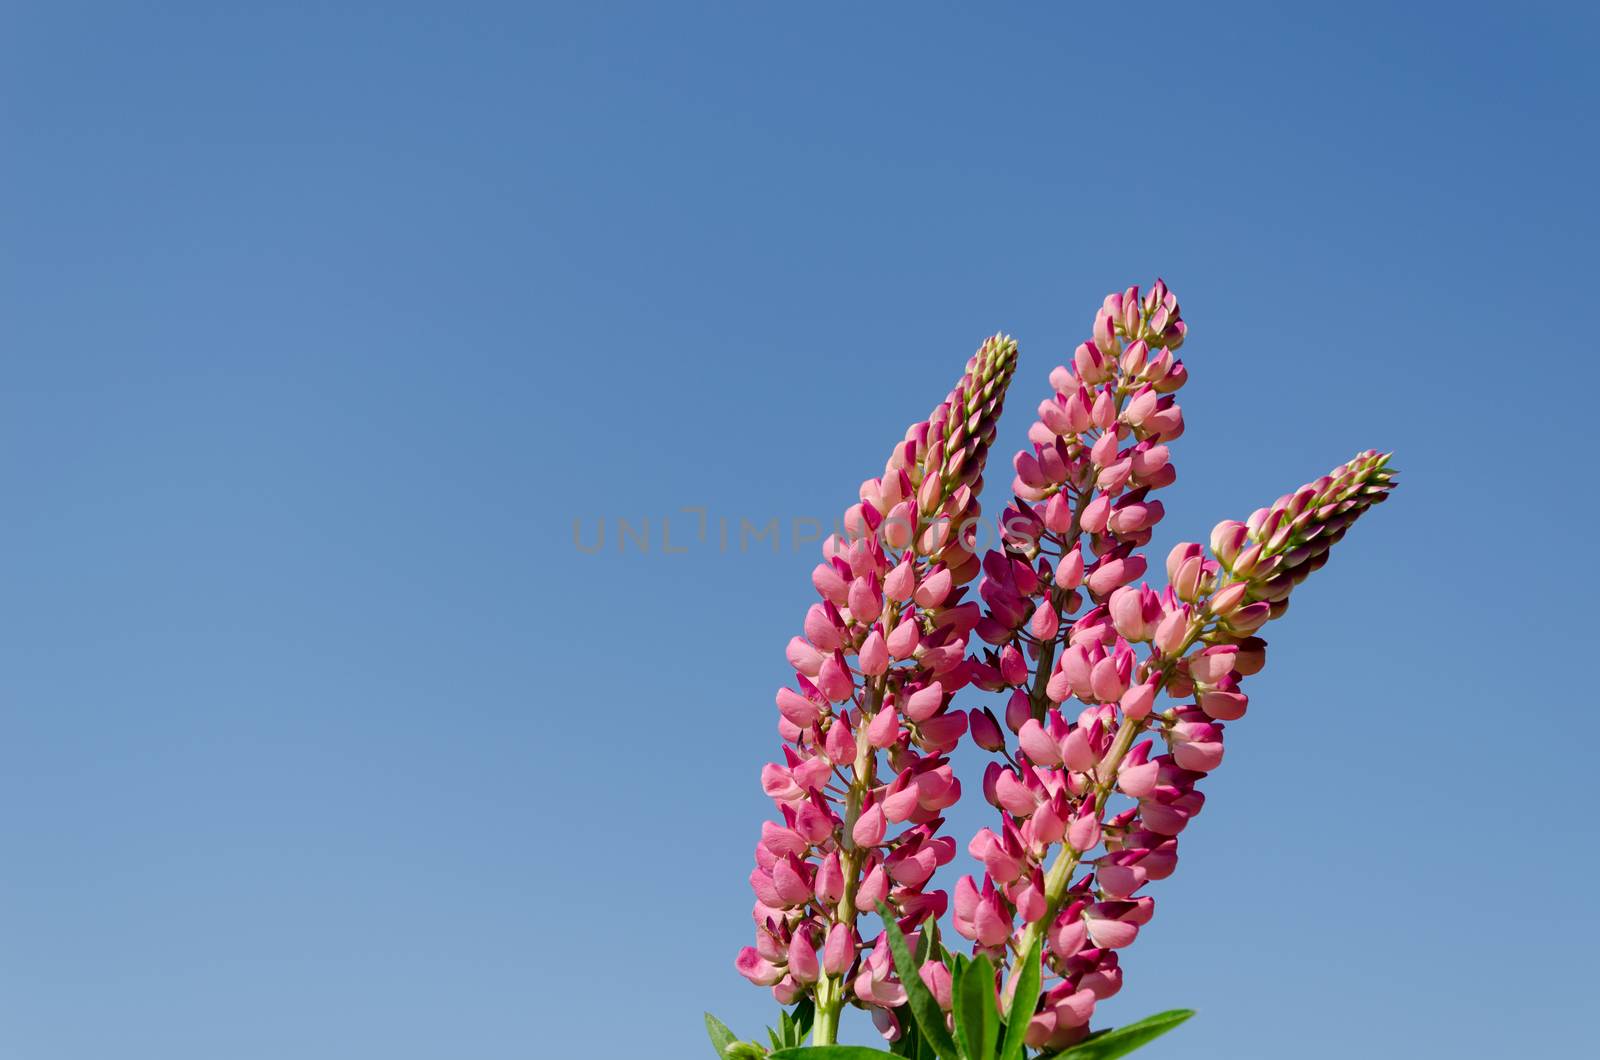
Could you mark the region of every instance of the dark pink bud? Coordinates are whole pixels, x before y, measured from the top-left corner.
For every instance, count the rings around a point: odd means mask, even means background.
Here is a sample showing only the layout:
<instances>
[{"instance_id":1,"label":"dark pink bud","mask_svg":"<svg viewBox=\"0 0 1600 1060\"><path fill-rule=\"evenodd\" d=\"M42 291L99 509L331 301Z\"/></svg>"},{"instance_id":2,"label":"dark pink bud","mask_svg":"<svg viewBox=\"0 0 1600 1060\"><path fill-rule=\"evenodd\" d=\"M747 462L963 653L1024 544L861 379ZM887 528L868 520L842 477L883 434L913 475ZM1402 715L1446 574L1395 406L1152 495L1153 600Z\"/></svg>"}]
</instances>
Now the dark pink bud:
<instances>
[{"instance_id":1,"label":"dark pink bud","mask_svg":"<svg viewBox=\"0 0 1600 1060\"><path fill-rule=\"evenodd\" d=\"M1032 716L1032 705L1027 692L1019 688L1012 693L1008 700L1005 716L1006 725L1014 732L1018 732L1023 724Z\"/></svg>"},{"instance_id":2,"label":"dark pink bud","mask_svg":"<svg viewBox=\"0 0 1600 1060\"><path fill-rule=\"evenodd\" d=\"M987 707L980 710L974 708L969 714L969 729L976 744L981 748L992 753L1005 750L1005 741L997 718Z\"/></svg>"}]
</instances>

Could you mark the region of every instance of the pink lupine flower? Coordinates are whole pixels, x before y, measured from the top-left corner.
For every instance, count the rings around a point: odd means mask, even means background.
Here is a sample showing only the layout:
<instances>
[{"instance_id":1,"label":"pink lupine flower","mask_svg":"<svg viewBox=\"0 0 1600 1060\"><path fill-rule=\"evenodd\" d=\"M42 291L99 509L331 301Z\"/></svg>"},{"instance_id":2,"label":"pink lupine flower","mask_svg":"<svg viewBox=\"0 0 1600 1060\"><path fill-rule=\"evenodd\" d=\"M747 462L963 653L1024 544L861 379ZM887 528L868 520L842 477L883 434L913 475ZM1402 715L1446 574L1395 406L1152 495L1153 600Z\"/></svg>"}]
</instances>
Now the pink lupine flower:
<instances>
[{"instance_id":1,"label":"pink lupine flower","mask_svg":"<svg viewBox=\"0 0 1600 1060\"><path fill-rule=\"evenodd\" d=\"M967 732L968 714L951 706L952 695L969 682L968 638L983 614L979 603L963 599L981 564L973 549L983 469L1016 359L1016 343L998 335L984 343L949 396L895 446L880 476L864 482L842 522L846 533L828 538L810 580L818 596L785 652L796 679L776 694L783 756L762 769L762 785L783 819L764 828L750 882L755 893L756 945L741 951L735 967L786 1003L808 995L816 1001L818 1041L831 1041L839 1010L848 1001L886 1011L906 1000L882 934L858 957L859 915L887 903L907 930L946 911L945 893L925 890L955 852L955 842L937 834L941 812L959 798L961 790L945 758Z\"/></svg>"},{"instance_id":2,"label":"pink lupine flower","mask_svg":"<svg viewBox=\"0 0 1600 1060\"><path fill-rule=\"evenodd\" d=\"M956 888L954 927L984 952L1023 953L1040 938L1050 979L1026 1038L1034 1048L1060 1049L1085 1036L1096 1002L1121 989L1116 951L1133 943L1155 906L1142 889L1175 870L1177 837L1205 804L1196 785L1223 761L1225 724L1243 717L1249 704L1240 680L1261 668L1265 647L1254 631L1284 610L1291 587L1317 568L1353 520L1392 487L1386 456L1371 451L1242 521L1218 524L1210 546L1182 543L1166 556L1167 589L1141 583L1149 567L1141 552L1166 510L1152 493L1176 480L1168 444L1184 432L1183 414L1174 397L1188 374L1173 354L1187 336L1175 299L1160 281L1147 295L1133 289L1106 298L1089 340L1049 376L1055 394L1042 403L1026 449L1014 459L1016 503L1001 516L1001 548L984 556L979 596L986 609L975 627L986 645L970 676L980 688L1006 694L1005 727L1015 734L1014 756L985 772L984 795L1002 814L1002 829L980 831L968 850L986 869L981 884L965 876ZM986 750L1007 754L1005 731L985 712L973 711L973 740Z\"/></svg>"}]
</instances>

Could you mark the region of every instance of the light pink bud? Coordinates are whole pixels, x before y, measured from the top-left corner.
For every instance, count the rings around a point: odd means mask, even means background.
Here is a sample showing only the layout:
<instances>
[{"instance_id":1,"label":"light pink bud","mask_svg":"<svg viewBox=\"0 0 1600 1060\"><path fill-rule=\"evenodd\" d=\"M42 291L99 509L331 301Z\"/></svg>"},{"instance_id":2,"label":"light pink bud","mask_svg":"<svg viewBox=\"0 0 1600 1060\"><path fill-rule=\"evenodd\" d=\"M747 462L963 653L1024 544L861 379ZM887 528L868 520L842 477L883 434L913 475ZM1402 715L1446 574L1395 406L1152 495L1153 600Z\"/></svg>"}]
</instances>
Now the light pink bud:
<instances>
[{"instance_id":1,"label":"light pink bud","mask_svg":"<svg viewBox=\"0 0 1600 1060\"><path fill-rule=\"evenodd\" d=\"M1035 637L1042 641L1049 641L1054 639L1058 631L1059 625L1059 617L1054 605L1046 598L1035 611L1030 621L1030 630Z\"/></svg>"},{"instance_id":2,"label":"light pink bud","mask_svg":"<svg viewBox=\"0 0 1600 1060\"><path fill-rule=\"evenodd\" d=\"M1218 590L1210 599L1210 609L1214 615L1227 616L1236 610L1244 601L1249 589L1248 583L1240 582L1235 582Z\"/></svg>"},{"instance_id":3,"label":"light pink bud","mask_svg":"<svg viewBox=\"0 0 1600 1060\"><path fill-rule=\"evenodd\" d=\"M825 659L820 669L815 683L818 689L832 702L844 702L852 697L854 690L854 682L847 666L836 654Z\"/></svg>"},{"instance_id":4,"label":"light pink bud","mask_svg":"<svg viewBox=\"0 0 1600 1060\"><path fill-rule=\"evenodd\" d=\"M919 975L924 984L933 995L942 1010L949 1012L952 1006L952 978L948 968L942 961L930 959L919 970Z\"/></svg>"},{"instance_id":5,"label":"light pink bud","mask_svg":"<svg viewBox=\"0 0 1600 1060\"><path fill-rule=\"evenodd\" d=\"M907 556L889 572L885 579L884 592L888 599L900 602L910 599L916 585L914 565L911 557Z\"/></svg>"},{"instance_id":6,"label":"light pink bud","mask_svg":"<svg viewBox=\"0 0 1600 1060\"><path fill-rule=\"evenodd\" d=\"M866 729L867 740L872 747L881 749L890 746L896 742L900 734L900 729L895 711L891 708L883 707L872 719Z\"/></svg>"},{"instance_id":7,"label":"light pink bud","mask_svg":"<svg viewBox=\"0 0 1600 1060\"><path fill-rule=\"evenodd\" d=\"M823 605L814 603L808 610L804 624L804 631L807 638L819 651L826 652L837 649L841 642L838 628L831 619Z\"/></svg>"},{"instance_id":8,"label":"light pink bud","mask_svg":"<svg viewBox=\"0 0 1600 1060\"><path fill-rule=\"evenodd\" d=\"M1048 910L1046 898L1040 889L1030 880L1017 889L1013 897L1013 902L1019 915L1025 923L1032 923L1043 919Z\"/></svg>"},{"instance_id":9,"label":"light pink bud","mask_svg":"<svg viewBox=\"0 0 1600 1060\"><path fill-rule=\"evenodd\" d=\"M920 642L920 632L915 618L908 618L896 625L887 639L886 646L892 659L901 660L912 657Z\"/></svg>"},{"instance_id":10,"label":"light pink bud","mask_svg":"<svg viewBox=\"0 0 1600 1060\"><path fill-rule=\"evenodd\" d=\"M867 676L878 676L886 671L889 661L889 655L885 639L878 629L874 628L868 635L859 650L858 661L861 672Z\"/></svg>"},{"instance_id":11,"label":"light pink bud","mask_svg":"<svg viewBox=\"0 0 1600 1060\"><path fill-rule=\"evenodd\" d=\"M870 578L857 578L850 583L848 591L848 602L853 620L864 623L875 621L881 613L882 607L881 599Z\"/></svg>"},{"instance_id":12,"label":"light pink bud","mask_svg":"<svg viewBox=\"0 0 1600 1060\"><path fill-rule=\"evenodd\" d=\"M799 636L791 638L786 650L786 656L791 665L799 672L809 677L815 677L823 661L823 656L805 639Z\"/></svg>"},{"instance_id":13,"label":"light pink bud","mask_svg":"<svg viewBox=\"0 0 1600 1060\"><path fill-rule=\"evenodd\" d=\"M1132 687L1120 698L1119 706L1125 718L1134 721L1141 720L1149 715L1153 707L1156 694L1156 677Z\"/></svg>"},{"instance_id":14,"label":"light pink bud","mask_svg":"<svg viewBox=\"0 0 1600 1060\"><path fill-rule=\"evenodd\" d=\"M1084 507L1080 520L1080 527L1086 532L1093 534L1099 534L1105 531L1111 507L1111 498L1105 494L1099 494Z\"/></svg>"},{"instance_id":15,"label":"light pink bud","mask_svg":"<svg viewBox=\"0 0 1600 1060\"><path fill-rule=\"evenodd\" d=\"M847 582L831 562L823 562L814 568L812 574L812 582L819 594L839 606L844 606L847 594Z\"/></svg>"},{"instance_id":16,"label":"light pink bud","mask_svg":"<svg viewBox=\"0 0 1600 1060\"><path fill-rule=\"evenodd\" d=\"M1037 809L1038 803L1034 796L1011 770L1003 770L997 777L995 785L996 796L1002 809L1018 817L1028 817Z\"/></svg>"},{"instance_id":17,"label":"light pink bud","mask_svg":"<svg viewBox=\"0 0 1600 1060\"><path fill-rule=\"evenodd\" d=\"M1056 585L1060 588L1067 590L1075 589L1081 584L1084 572L1084 563L1081 549L1075 547L1064 555L1056 569L1054 579Z\"/></svg>"},{"instance_id":18,"label":"light pink bud","mask_svg":"<svg viewBox=\"0 0 1600 1060\"><path fill-rule=\"evenodd\" d=\"M852 829L852 839L858 847L872 847L882 842L886 833L887 824L881 804L874 804L859 816Z\"/></svg>"},{"instance_id":19,"label":"light pink bud","mask_svg":"<svg viewBox=\"0 0 1600 1060\"><path fill-rule=\"evenodd\" d=\"M760 986L772 986L784 977L784 971L761 957L754 948L748 946L741 949L735 961L736 971L753 983Z\"/></svg>"},{"instance_id":20,"label":"light pink bud","mask_svg":"<svg viewBox=\"0 0 1600 1060\"><path fill-rule=\"evenodd\" d=\"M1173 590L1179 599L1192 603L1197 601L1202 591L1204 571L1204 560L1199 556L1191 556L1180 564L1171 582Z\"/></svg>"},{"instance_id":21,"label":"light pink bud","mask_svg":"<svg viewBox=\"0 0 1600 1060\"><path fill-rule=\"evenodd\" d=\"M858 909L875 909L887 895L889 883L887 875L882 865L876 865L865 877L858 889L856 904Z\"/></svg>"},{"instance_id":22,"label":"light pink bud","mask_svg":"<svg viewBox=\"0 0 1600 1060\"><path fill-rule=\"evenodd\" d=\"M1068 769L1074 772L1088 772L1097 765L1099 759L1089 741L1083 726L1074 728L1062 742L1061 749L1064 762Z\"/></svg>"},{"instance_id":23,"label":"light pink bud","mask_svg":"<svg viewBox=\"0 0 1600 1060\"><path fill-rule=\"evenodd\" d=\"M1062 762L1059 743L1048 734L1037 719L1029 717L1022 725L1019 731L1019 745L1030 761L1036 765L1059 766Z\"/></svg>"},{"instance_id":24,"label":"light pink bud","mask_svg":"<svg viewBox=\"0 0 1600 1060\"><path fill-rule=\"evenodd\" d=\"M1138 579L1145 573L1147 565L1143 556L1132 555L1122 558L1104 560L1098 563L1094 572L1088 576L1088 589L1098 597L1103 596L1116 587L1127 584Z\"/></svg>"},{"instance_id":25,"label":"light pink bud","mask_svg":"<svg viewBox=\"0 0 1600 1060\"><path fill-rule=\"evenodd\" d=\"M1154 633L1153 642L1156 649L1163 654L1170 655L1178 651L1187 635L1191 616L1187 607L1183 606L1168 612L1158 624Z\"/></svg>"},{"instance_id":26,"label":"light pink bud","mask_svg":"<svg viewBox=\"0 0 1600 1060\"><path fill-rule=\"evenodd\" d=\"M801 930L795 933L788 948L788 964L789 972L798 981L804 983L813 983L819 978L820 968L816 951L807 937L807 931Z\"/></svg>"},{"instance_id":27,"label":"light pink bud","mask_svg":"<svg viewBox=\"0 0 1600 1060\"><path fill-rule=\"evenodd\" d=\"M1083 811L1076 815L1070 823L1067 834L1068 844L1075 850L1082 852L1090 850L1099 844L1101 837L1101 828L1098 815L1095 811L1093 799L1085 802Z\"/></svg>"},{"instance_id":28,"label":"light pink bud","mask_svg":"<svg viewBox=\"0 0 1600 1060\"><path fill-rule=\"evenodd\" d=\"M1027 823L1030 829L1033 841L1042 846L1047 846L1061 840L1066 833L1066 824L1056 799L1054 798L1041 804Z\"/></svg>"},{"instance_id":29,"label":"light pink bud","mask_svg":"<svg viewBox=\"0 0 1600 1060\"><path fill-rule=\"evenodd\" d=\"M942 567L924 579L914 592L914 599L919 606L927 608L937 607L948 595L953 584L951 572Z\"/></svg>"},{"instance_id":30,"label":"light pink bud","mask_svg":"<svg viewBox=\"0 0 1600 1060\"><path fill-rule=\"evenodd\" d=\"M855 739L848 724L841 718L836 718L824 736L824 749L829 759L838 764L845 764L853 761L856 751Z\"/></svg>"},{"instance_id":31,"label":"light pink bud","mask_svg":"<svg viewBox=\"0 0 1600 1060\"><path fill-rule=\"evenodd\" d=\"M1051 532L1057 534L1065 534L1071 526L1072 510L1067 496L1064 492L1053 495L1046 504L1043 516L1045 527Z\"/></svg>"},{"instance_id":32,"label":"light pink bud","mask_svg":"<svg viewBox=\"0 0 1600 1060\"><path fill-rule=\"evenodd\" d=\"M802 729L808 728L820 718L821 712L818 704L791 689L785 687L779 689L776 695L776 704L783 717Z\"/></svg>"},{"instance_id":33,"label":"light pink bud","mask_svg":"<svg viewBox=\"0 0 1600 1060\"><path fill-rule=\"evenodd\" d=\"M830 929L827 936L823 956L823 968L827 974L836 976L844 974L853 962L855 954L855 947L851 930L843 923L836 923Z\"/></svg>"},{"instance_id":34,"label":"light pink bud","mask_svg":"<svg viewBox=\"0 0 1600 1060\"><path fill-rule=\"evenodd\" d=\"M936 681L913 693L907 699L902 709L907 719L916 723L921 723L935 714L942 707L944 691L942 684Z\"/></svg>"}]
</instances>

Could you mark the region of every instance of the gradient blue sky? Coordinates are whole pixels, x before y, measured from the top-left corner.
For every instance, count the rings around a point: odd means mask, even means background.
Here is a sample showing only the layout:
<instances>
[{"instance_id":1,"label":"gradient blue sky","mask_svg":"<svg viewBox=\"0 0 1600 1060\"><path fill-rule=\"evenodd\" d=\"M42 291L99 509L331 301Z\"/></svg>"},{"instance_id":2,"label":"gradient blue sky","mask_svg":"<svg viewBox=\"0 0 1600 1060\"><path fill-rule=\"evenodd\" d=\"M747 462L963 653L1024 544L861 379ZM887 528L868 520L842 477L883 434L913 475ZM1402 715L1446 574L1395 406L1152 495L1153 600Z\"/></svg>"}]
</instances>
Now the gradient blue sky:
<instances>
[{"instance_id":1,"label":"gradient blue sky","mask_svg":"<svg viewBox=\"0 0 1600 1060\"><path fill-rule=\"evenodd\" d=\"M1190 319L1188 419L1158 550L1251 509L1368 446L1397 450L1403 488L1359 527L1271 633L1273 654L1146 934L1127 955L1127 989L1102 1011L1118 1022L1182 1004L1202 1013L1149 1058L1587 1056L1597 931L1590 705L1593 485L1596 18L1590 6L1529 4L989 5L84 4L7 3L0 14L0 839L0 1056L15 1060L710 1056L698 1023L707 1007L750 1034L774 1007L731 970L748 930L749 852L767 808L756 774L776 745L771 695L810 592L811 546L738 549L737 519L833 518L988 332L1010 330L1024 349L1001 458L1106 290L1165 275ZM686 505L734 522L729 550L694 540ZM652 519L652 551L615 550L616 519ZM573 548L573 518L613 528L602 556ZM987 813L969 805L954 820L963 840ZM661 554L662 518L688 552Z\"/></svg>"}]
</instances>

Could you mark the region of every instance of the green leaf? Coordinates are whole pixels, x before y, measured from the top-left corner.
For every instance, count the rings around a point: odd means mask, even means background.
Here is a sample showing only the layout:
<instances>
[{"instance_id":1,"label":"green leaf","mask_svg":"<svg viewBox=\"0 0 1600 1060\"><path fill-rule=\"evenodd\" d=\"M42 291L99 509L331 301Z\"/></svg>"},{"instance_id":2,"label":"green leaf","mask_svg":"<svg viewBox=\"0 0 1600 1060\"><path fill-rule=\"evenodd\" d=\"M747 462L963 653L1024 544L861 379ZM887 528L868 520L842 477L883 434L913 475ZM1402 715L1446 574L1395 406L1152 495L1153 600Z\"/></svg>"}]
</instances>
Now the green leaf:
<instances>
[{"instance_id":1,"label":"green leaf","mask_svg":"<svg viewBox=\"0 0 1600 1060\"><path fill-rule=\"evenodd\" d=\"M1194 1010L1178 1009L1161 1013L1094 1037L1059 1053L1053 1054L1051 1060L1115 1060L1141 1047L1168 1032L1194 1015Z\"/></svg>"},{"instance_id":2,"label":"green leaf","mask_svg":"<svg viewBox=\"0 0 1600 1060\"><path fill-rule=\"evenodd\" d=\"M812 1028L815 1014L815 1007L811 998L802 998L793 1011L793 1024L796 1030L797 1037L793 1044L802 1044Z\"/></svg>"},{"instance_id":3,"label":"green leaf","mask_svg":"<svg viewBox=\"0 0 1600 1060\"><path fill-rule=\"evenodd\" d=\"M960 978L953 983L952 990L956 1036L968 1060L992 1060L999 1027L999 1021L995 997L993 965L987 955L980 955L964 966Z\"/></svg>"},{"instance_id":4,"label":"green leaf","mask_svg":"<svg viewBox=\"0 0 1600 1060\"><path fill-rule=\"evenodd\" d=\"M703 1015L706 1029L718 1057L723 1059L727 1047L738 1040L728 1027L713 1015L708 1012Z\"/></svg>"},{"instance_id":5,"label":"green leaf","mask_svg":"<svg viewBox=\"0 0 1600 1060\"><path fill-rule=\"evenodd\" d=\"M893 1057L894 1054L867 1047L847 1045L824 1045L781 1049L771 1054L769 1060L867 1060L879 1057Z\"/></svg>"},{"instance_id":6,"label":"green leaf","mask_svg":"<svg viewBox=\"0 0 1600 1060\"><path fill-rule=\"evenodd\" d=\"M945 1026L945 1017L936 1000L921 979L919 969L891 912L886 906L880 905L878 911L883 921L898 975L908 995L908 1004L925 1041L932 1046L940 1060L962 1060L954 1042Z\"/></svg>"},{"instance_id":7,"label":"green leaf","mask_svg":"<svg viewBox=\"0 0 1600 1060\"><path fill-rule=\"evenodd\" d=\"M1025 1035L1036 1006L1041 987L1041 940L1036 938L1027 953L1022 956L1014 974L1016 978L1003 1041L999 1056L1001 1060L1023 1060L1025 1051Z\"/></svg>"}]
</instances>

